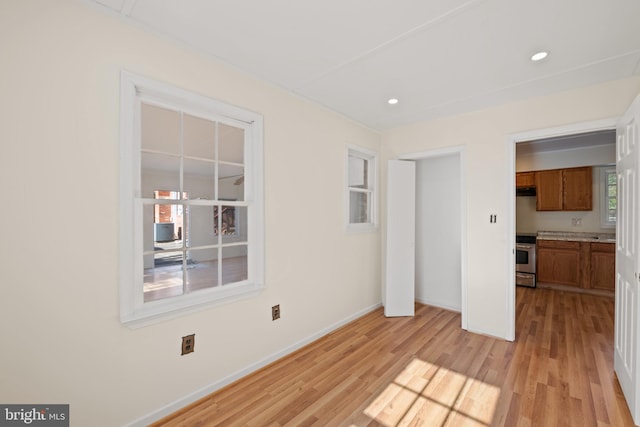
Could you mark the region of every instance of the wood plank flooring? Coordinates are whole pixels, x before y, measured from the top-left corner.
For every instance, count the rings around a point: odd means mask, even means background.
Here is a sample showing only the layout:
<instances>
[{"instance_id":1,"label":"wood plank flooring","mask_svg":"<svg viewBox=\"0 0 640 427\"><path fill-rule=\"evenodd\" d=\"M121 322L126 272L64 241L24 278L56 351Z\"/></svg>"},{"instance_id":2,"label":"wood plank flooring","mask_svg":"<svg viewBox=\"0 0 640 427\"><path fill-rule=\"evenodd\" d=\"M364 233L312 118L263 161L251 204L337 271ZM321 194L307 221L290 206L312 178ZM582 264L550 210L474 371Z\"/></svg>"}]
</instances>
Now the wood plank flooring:
<instances>
[{"instance_id":1,"label":"wood plank flooring","mask_svg":"<svg viewBox=\"0 0 640 427\"><path fill-rule=\"evenodd\" d=\"M324 337L308 346L158 422L156 426L516 426L634 426L613 370L613 298L543 289L518 288L517 303L516 342L508 342L460 330L460 315L441 309L417 304L415 318L385 318L381 310L377 310Z\"/></svg>"}]
</instances>

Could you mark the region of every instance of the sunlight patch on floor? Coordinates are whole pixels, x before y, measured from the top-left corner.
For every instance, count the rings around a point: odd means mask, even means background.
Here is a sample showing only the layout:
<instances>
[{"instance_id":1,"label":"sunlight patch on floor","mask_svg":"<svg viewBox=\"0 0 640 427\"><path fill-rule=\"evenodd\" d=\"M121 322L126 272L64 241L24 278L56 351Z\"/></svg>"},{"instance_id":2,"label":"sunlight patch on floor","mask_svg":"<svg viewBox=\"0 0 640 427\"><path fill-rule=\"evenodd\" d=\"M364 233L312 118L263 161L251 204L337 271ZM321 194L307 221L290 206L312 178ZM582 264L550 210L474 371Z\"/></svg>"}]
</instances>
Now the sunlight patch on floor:
<instances>
[{"instance_id":1,"label":"sunlight patch on floor","mask_svg":"<svg viewBox=\"0 0 640 427\"><path fill-rule=\"evenodd\" d=\"M367 416L385 426L392 427L408 425L451 426L489 426L500 394L499 388L448 369L415 358L407 366L364 411Z\"/></svg>"}]
</instances>

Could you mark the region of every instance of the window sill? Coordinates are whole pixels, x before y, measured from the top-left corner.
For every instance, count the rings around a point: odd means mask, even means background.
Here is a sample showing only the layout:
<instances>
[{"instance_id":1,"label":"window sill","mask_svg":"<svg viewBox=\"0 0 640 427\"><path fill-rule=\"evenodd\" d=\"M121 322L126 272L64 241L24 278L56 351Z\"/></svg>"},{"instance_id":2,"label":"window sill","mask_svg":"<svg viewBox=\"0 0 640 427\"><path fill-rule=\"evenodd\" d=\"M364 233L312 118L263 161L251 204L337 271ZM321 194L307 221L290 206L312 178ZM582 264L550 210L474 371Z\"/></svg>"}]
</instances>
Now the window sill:
<instances>
[{"instance_id":1,"label":"window sill","mask_svg":"<svg viewBox=\"0 0 640 427\"><path fill-rule=\"evenodd\" d=\"M180 296L168 298L146 303L128 312L123 312L120 317L121 323L131 329L135 329L155 324L216 306L227 304L259 295L266 286L259 284L244 282L211 289L198 291Z\"/></svg>"}]
</instances>

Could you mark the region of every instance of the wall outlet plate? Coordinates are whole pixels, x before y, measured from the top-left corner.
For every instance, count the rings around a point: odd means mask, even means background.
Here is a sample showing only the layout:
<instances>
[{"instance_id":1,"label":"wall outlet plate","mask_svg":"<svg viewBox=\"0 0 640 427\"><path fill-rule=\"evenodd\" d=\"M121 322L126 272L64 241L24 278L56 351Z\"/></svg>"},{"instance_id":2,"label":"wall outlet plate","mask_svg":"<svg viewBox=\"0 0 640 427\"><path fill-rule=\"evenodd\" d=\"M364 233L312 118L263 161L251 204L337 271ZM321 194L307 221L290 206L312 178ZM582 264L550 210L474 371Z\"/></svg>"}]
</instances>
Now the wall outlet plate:
<instances>
[{"instance_id":1,"label":"wall outlet plate","mask_svg":"<svg viewBox=\"0 0 640 427\"><path fill-rule=\"evenodd\" d=\"M272 306L272 320L274 321L280 318L280 308L279 304L277 305Z\"/></svg>"},{"instance_id":2,"label":"wall outlet plate","mask_svg":"<svg viewBox=\"0 0 640 427\"><path fill-rule=\"evenodd\" d=\"M182 351L181 355L189 354L190 353L194 352L195 346L195 334L190 334L192 335L183 336L182 339Z\"/></svg>"}]
</instances>

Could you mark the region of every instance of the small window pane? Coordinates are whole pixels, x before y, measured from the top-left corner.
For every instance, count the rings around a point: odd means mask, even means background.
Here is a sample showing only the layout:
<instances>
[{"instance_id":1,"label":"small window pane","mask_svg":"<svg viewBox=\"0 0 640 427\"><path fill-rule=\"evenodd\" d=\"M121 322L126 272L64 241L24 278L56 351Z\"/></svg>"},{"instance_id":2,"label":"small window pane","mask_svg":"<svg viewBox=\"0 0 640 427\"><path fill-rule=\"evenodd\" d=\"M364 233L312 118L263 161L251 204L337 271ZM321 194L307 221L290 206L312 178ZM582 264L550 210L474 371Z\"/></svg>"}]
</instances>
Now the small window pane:
<instances>
[{"instance_id":1,"label":"small window pane","mask_svg":"<svg viewBox=\"0 0 640 427\"><path fill-rule=\"evenodd\" d=\"M219 193L218 198L220 200L229 200L240 201L244 200L244 167L236 166L225 164L221 164L219 171L218 189Z\"/></svg>"},{"instance_id":2,"label":"small window pane","mask_svg":"<svg viewBox=\"0 0 640 427\"><path fill-rule=\"evenodd\" d=\"M349 156L349 187L364 188L368 188L368 160L358 157L353 156Z\"/></svg>"},{"instance_id":3,"label":"small window pane","mask_svg":"<svg viewBox=\"0 0 640 427\"><path fill-rule=\"evenodd\" d=\"M213 206L189 206L189 216L188 241L187 246L193 248L205 246L217 245L218 240L215 234L212 222L215 215L215 211Z\"/></svg>"},{"instance_id":4,"label":"small window pane","mask_svg":"<svg viewBox=\"0 0 640 427\"><path fill-rule=\"evenodd\" d=\"M218 140L219 160L225 162L244 164L244 141L245 137L243 129L220 123L218 126Z\"/></svg>"},{"instance_id":5,"label":"small window pane","mask_svg":"<svg viewBox=\"0 0 640 427\"><path fill-rule=\"evenodd\" d=\"M350 191L350 223L366 223L370 222L369 207L369 194L365 192Z\"/></svg>"},{"instance_id":6,"label":"small window pane","mask_svg":"<svg viewBox=\"0 0 640 427\"><path fill-rule=\"evenodd\" d=\"M154 205L149 204L142 206L143 226L142 230L143 244L143 252L150 252L154 250L155 231L154 226ZM152 254L149 262L145 256L145 268L153 266L152 258Z\"/></svg>"},{"instance_id":7,"label":"small window pane","mask_svg":"<svg viewBox=\"0 0 640 427\"><path fill-rule=\"evenodd\" d=\"M179 112L143 103L141 107L141 148L144 150L152 150L176 155L180 154L180 114Z\"/></svg>"},{"instance_id":8,"label":"small window pane","mask_svg":"<svg viewBox=\"0 0 640 427\"><path fill-rule=\"evenodd\" d=\"M247 245L241 245L239 246L235 246L223 248L222 263L222 285L243 281L248 279L247 260Z\"/></svg>"},{"instance_id":9,"label":"small window pane","mask_svg":"<svg viewBox=\"0 0 640 427\"><path fill-rule=\"evenodd\" d=\"M184 183L184 191L188 193L191 199L201 199L214 200L215 182L214 178L215 174L215 163L210 161L206 161L184 158L184 173L183 177Z\"/></svg>"},{"instance_id":10,"label":"small window pane","mask_svg":"<svg viewBox=\"0 0 640 427\"><path fill-rule=\"evenodd\" d=\"M180 157L151 153L142 152L141 155L141 189L143 198L154 198L154 190L161 189L176 192L180 190Z\"/></svg>"},{"instance_id":11,"label":"small window pane","mask_svg":"<svg viewBox=\"0 0 640 427\"><path fill-rule=\"evenodd\" d=\"M234 210L235 217L234 219L235 223L234 230L234 237L233 242L248 242L248 230L247 211L247 207L235 207Z\"/></svg>"},{"instance_id":12,"label":"small window pane","mask_svg":"<svg viewBox=\"0 0 640 427\"><path fill-rule=\"evenodd\" d=\"M153 232L154 250L172 250L181 249L183 245L182 240L185 227L184 214L184 206L180 204L155 204L153 207Z\"/></svg>"},{"instance_id":13,"label":"small window pane","mask_svg":"<svg viewBox=\"0 0 640 427\"><path fill-rule=\"evenodd\" d=\"M154 254L154 267L144 269L144 301L146 302L179 295L183 294L183 252L163 252Z\"/></svg>"},{"instance_id":14,"label":"small window pane","mask_svg":"<svg viewBox=\"0 0 640 427\"><path fill-rule=\"evenodd\" d=\"M186 272L187 288L188 292L218 286L218 248L208 248L206 249L194 250L188 251L189 259Z\"/></svg>"},{"instance_id":15,"label":"small window pane","mask_svg":"<svg viewBox=\"0 0 640 427\"><path fill-rule=\"evenodd\" d=\"M184 156L200 158L202 159L215 160L215 122L201 118L192 116L188 114L184 114L183 119L183 128Z\"/></svg>"},{"instance_id":16,"label":"small window pane","mask_svg":"<svg viewBox=\"0 0 640 427\"><path fill-rule=\"evenodd\" d=\"M215 234L228 235L226 236L236 235L237 231L236 226L236 207L232 206L223 206L219 207L214 207L214 230Z\"/></svg>"}]
</instances>

